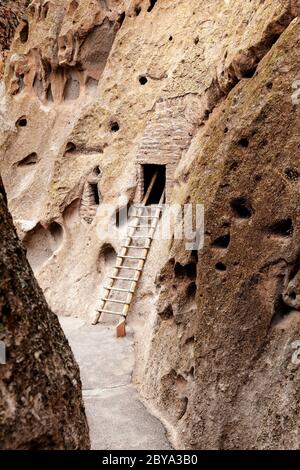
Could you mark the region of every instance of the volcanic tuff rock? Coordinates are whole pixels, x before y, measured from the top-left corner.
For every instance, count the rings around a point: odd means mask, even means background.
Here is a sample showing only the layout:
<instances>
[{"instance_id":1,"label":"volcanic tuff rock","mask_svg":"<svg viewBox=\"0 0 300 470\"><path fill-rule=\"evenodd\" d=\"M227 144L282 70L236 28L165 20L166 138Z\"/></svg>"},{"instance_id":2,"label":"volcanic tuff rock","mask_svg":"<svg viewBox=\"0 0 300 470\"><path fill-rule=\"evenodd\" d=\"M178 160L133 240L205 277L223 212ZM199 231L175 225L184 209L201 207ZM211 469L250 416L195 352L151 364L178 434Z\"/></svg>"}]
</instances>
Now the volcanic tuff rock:
<instances>
[{"instance_id":1,"label":"volcanic tuff rock","mask_svg":"<svg viewBox=\"0 0 300 470\"><path fill-rule=\"evenodd\" d=\"M120 227L111 227L112 213L105 211L105 203L114 204L114 214L125 205L123 195L131 202L141 196L140 163L150 163L159 158L172 169L167 176L168 203L204 203L206 220L204 249L188 253L182 240L154 241L129 319L136 331L137 349L135 381L143 397L169 429L176 447L199 448L299 448L298 421L299 372L292 359L294 341L299 339L298 242L297 196L300 170L297 166L299 107L292 98L299 75L299 3L295 0L167 0L97 1L93 0L51 1L33 0L15 36L5 71L5 89L1 95L3 152L1 169L15 223L27 249L29 260L53 310L62 315L78 315L92 318L98 305L101 287L120 247Z\"/></svg>"},{"instance_id":2,"label":"volcanic tuff rock","mask_svg":"<svg viewBox=\"0 0 300 470\"><path fill-rule=\"evenodd\" d=\"M6 346L6 364L0 365L0 449L89 449L88 428L81 395L81 385L78 367L56 316L49 310L41 290L35 280L31 269L26 259L25 252L16 234L11 217L7 210L3 185L0 179L0 230L1 234L0 257L0 339Z\"/></svg>"}]
</instances>

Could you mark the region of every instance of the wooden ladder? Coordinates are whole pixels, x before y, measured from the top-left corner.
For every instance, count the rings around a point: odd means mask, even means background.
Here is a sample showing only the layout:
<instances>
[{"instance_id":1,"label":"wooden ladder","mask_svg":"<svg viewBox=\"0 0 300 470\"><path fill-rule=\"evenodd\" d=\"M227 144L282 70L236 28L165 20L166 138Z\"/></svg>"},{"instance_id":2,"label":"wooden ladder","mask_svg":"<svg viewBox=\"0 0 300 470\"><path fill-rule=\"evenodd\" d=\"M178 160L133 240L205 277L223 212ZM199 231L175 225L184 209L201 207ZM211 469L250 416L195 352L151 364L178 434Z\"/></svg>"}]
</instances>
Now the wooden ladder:
<instances>
[{"instance_id":1,"label":"wooden ladder","mask_svg":"<svg viewBox=\"0 0 300 470\"><path fill-rule=\"evenodd\" d=\"M113 273L109 278L109 283L104 288L104 294L101 300L101 306L97 312L95 319L92 324L96 325L99 322L102 314L109 314L121 317L116 329L117 338L126 336L126 320L129 310L137 285L142 273L158 222L162 213L165 191L163 191L158 205L146 205L150 195L158 176L158 171L153 176L145 196L141 204L133 206L137 213L133 215L133 219L128 226L128 232L125 241L117 258ZM145 234L139 232L145 230L149 231ZM150 223L149 226L146 222Z\"/></svg>"}]
</instances>

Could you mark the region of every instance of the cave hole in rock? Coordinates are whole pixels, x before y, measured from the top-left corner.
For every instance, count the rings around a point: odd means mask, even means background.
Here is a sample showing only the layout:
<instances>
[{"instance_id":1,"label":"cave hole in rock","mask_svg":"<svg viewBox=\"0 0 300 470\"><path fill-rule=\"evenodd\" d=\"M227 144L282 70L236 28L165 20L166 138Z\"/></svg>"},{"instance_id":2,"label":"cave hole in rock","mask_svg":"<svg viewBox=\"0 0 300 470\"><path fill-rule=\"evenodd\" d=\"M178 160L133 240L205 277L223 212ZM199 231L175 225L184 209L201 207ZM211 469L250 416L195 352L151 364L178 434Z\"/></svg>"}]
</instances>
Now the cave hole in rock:
<instances>
[{"instance_id":1,"label":"cave hole in rock","mask_svg":"<svg viewBox=\"0 0 300 470\"><path fill-rule=\"evenodd\" d=\"M147 77L143 75L144 76L140 76L139 79L139 83L142 85L146 85L148 81Z\"/></svg>"},{"instance_id":2,"label":"cave hole in rock","mask_svg":"<svg viewBox=\"0 0 300 470\"><path fill-rule=\"evenodd\" d=\"M118 132L120 130L120 126L118 122L116 121L112 121L110 124L110 130L113 132Z\"/></svg>"},{"instance_id":3,"label":"cave hole in rock","mask_svg":"<svg viewBox=\"0 0 300 470\"><path fill-rule=\"evenodd\" d=\"M105 271L110 269L114 265L116 261L117 255L116 251L110 243L104 243L99 252L97 266L97 270L99 273L103 272L103 268Z\"/></svg>"},{"instance_id":4,"label":"cave hole in rock","mask_svg":"<svg viewBox=\"0 0 300 470\"><path fill-rule=\"evenodd\" d=\"M297 181L299 177L299 172L294 168L286 168L284 172L287 178L292 181Z\"/></svg>"},{"instance_id":5,"label":"cave hole in rock","mask_svg":"<svg viewBox=\"0 0 300 470\"><path fill-rule=\"evenodd\" d=\"M98 184L96 183L89 183L90 192L92 200L91 202L95 205L99 205L100 203L100 197L98 188Z\"/></svg>"},{"instance_id":6,"label":"cave hole in rock","mask_svg":"<svg viewBox=\"0 0 300 470\"><path fill-rule=\"evenodd\" d=\"M98 165L94 167L92 171L93 175L96 176L100 176L101 174L102 173L99 165Z\"/></svg>"},{"instance_id":7,"label":"cave hole in rock","mask_svg":"<svg viewBox=\"0 0 300 470\"><path fill-rule=\"evenodd\" d=\"M36 152L33 152L21 160L22 161L17 162L17 166L20 167L35 165L38 161L38 156Z\"/></svg>"},{"instance_id":8,"label":"cave hole in rock","mask_svg":"<svg viewBox=\"0 0 300 470\"><path fill-rule=\"evenodd\" d=\"M186 413L188 405L188 399L189 398L185 397L181 399L181 406L182 408L178 417L179 420L183 418L183 417Z\"/></svg>"},{"instance_id":9,"label":"cave hole in rock","mask_svg":"<svg viewBox=\"0 0 300 470\"><path fill-rule=\"evenodd\" d=\"M139 16L140 12L141 14L142 8L140 6L136 6L134 10L135 14L135 16Z\"/></svg>"},{"instance_id":10,"label":"cave hole in rock","mask_svg":"<svg viewBox=\"0 0 300 470\"><path fill-rule=\"evenodd\" d=\"M96 94L98 86L99 81L91 77L88 77L85 84L86 88L86 92L90 95L92 95Z\"/></svg>"},{"instance_id":11,"label":"cave hole in rock","mask_svg":"<svg viewBox=\"0 0 300 470\"><path fill-rule=\"evenodd\" d=\"M74 153L76 150L76 145L72 142L68 142L66 146L65 152L68 153Z\"/></svg>"},{"instance_id":12,"label":"cave hole in rock","mask_svg":"<svg viewBox=\"0 0 300 470\"><path fill-rule=\"evenodd\" d=\"M233 212L236 217L243 219L247 219L251 218L252 214L252 209L250 205L245 197L239 197L232 200L231 199L230 205Z\"/></svg>"},{"instance_id":13,"label":"cave hole in rock","mask_svg":"<svg viewBox=\"0 0 300 470\"><path fill-rule=\"evenodd\" d=\"M238 142L238 145L242 147L247 148L249 145L249 139L245 137L241 138Z\"/></svg>"},{"instance_id":14,"label":"cave hole in rock","mask_svg":"<svg viewBox=\"0 0 300 470\"><path fill-rule=\"evenodd\" d=\"M194 298L196 294L197 288L196 284L197 283L193 282L189 284L187 288L186 293L187 297L191 297Z\"/></svg>"},{"instance_id":15,"label":"cave hole in rock","mask_svg":"<svg viewBox=\"0 0 300 470\"><path fill-rule=\"evenodd\" d=\"M54 221L49 226L49 230L52 237L55 243L56 247L56 249L61 245L63 238L63 230L62 226L58 223Z\"/></svg>"},{"instance_id":16,"label":"cave hole in rock","mask_svg":"<svg viewBox=\"0 0 300 470\"><path fill-rule=\"evenodd\" d=\"M169 41L173 41L173 36L171 36L173 35L169 36Z\"/></svg>"},{"instance_id":17,"label":"cave hole in rock","mask_svg":"<svg viewBox=\"0 0 300 470\"><path fill-rule=\"evenodd\" d=\"M224 263L220 262L218 262L217 264L216 262L215 269L220 272L225 272L227 269L226 265Z\"/></svg>"},{"instance_id":18,"label":"cave hole in rock","mask_svg":"<svg viewBox=\"0 0 300 470\"><path fill-rule=\"evenodd\" d=\"M22 43L26 43L28 41L29 33L29 26L27 21L25 21L22 28L20 32L20 39Z\"/></svg>"},{"instance_id":19,"label":"cave hole in rock","mask_svg":"<svg viewBox=\"0 0 300 470\"><path fill-rule=\"evenodd\" d=\"M286 304L284 301L282 294L280 294L275 300L274 304L273 315L271 322L271 326L274 326L279 323L288 315L292 312L293 308Z\"/></svg>"},{"instance_id":20,"label":"cave hole in rock","mask_svg":"<svg viewBox=\"0 0 300 470\"><path fill-rule=\"evenodd\" d=\"M166 185L166 166L164 165L144 164L146 165L142 165L143 169L144 191L144 197L150 188L150 185L155 174L157 175L155 182L151 190L147 200L147 205L155 204L159 203L164 190Z\"/></svg>"},{"instance_id":21,"label":"cave hole in rock","mask_svg":"<svg viewBox=\"0 0 300 470\"><path fill-rule=\"evenodd\" d=\"M174 317L173 309L171 304L168 304L163 310L158 313L159 317L163 320L168 320Z\"/></svg>"},{"instance_id":22,"label":"cave hole in rock","mask_svg":"<svg viewBox=\"0 0 300 470\"><path fill-rule=\"evenodd\" d=\"M228 248L228 247L230 243L230 234L225 234L215 239L212 244L213 247L225 249Z\"/></svg>"},{"instance_id":23,"label":"cave hole in rock","mask_svg":"<svg viewBox=\"0 0 300 470\"><path fill-rule=\"evenodd\" d=\"M150 0L150 5L147 10L149 12L151 12L155 6L157 2L157 0Z\"/></svg>"},{"instance_id":24,"label":"cave hole in rock","mask_svg":"<svg viewBox=\"0 0 300 470\"><path fill-rule=\"evenodd\" d=\"M27 123L27 118L24 116L20 117L16 122L16 126L19 127L26 127L28 122Z\"/></svg>"},{"instance_id":25,"label":"cave hole in rock","mask_svg":"<svg viewBox=\"0 0 300 470\"><path fill-rule=\"evenodd\" d=\"M118 23L120 27L121 27L126 17L126 13L125 11L121 13L118 19Z\"/></svg>"},{"instance_id":26,"label":"cave hole in rock","mask_svg":"<svg viewBox=\"0 0 300 470\"><path fill-rule=\"evenodd\" d=\"M293 222L291 218L288 218L278 221L273 224L268 228L268 232L272 235L274 235L280 237L290 237L293 233Z\"/></svg>"},{"instance_id":27,"label":"cave hole in rock","mask_svg":"<svg viewBox=\"0 0 300 470\"><path fill-rule=\"evenodd\" d=\"M65 100L75 100L79 98L80 94L80 84L78 79L71 77L69 77L66 82L63 95Z\"/></svg>"},{"instance_id":28,"label":"cave hole in rock","mask_svg":"<svg viewBox=\"0 0 300 470\"><path fill-rule=\"evenodd\" d=\"M192 280L195 280L197 275L197 263L194 261L190 261L192 262L185 264L187 265L183 265L177 261L174 267L174 270L175 278L179 279L188 278Z\"/></svg>"},{"instance_id":29,"label":"cave hole in rock","mask_svg":"<svg viewBox=\"0 0 300 470\"><path fill-rule=\"evenodd\" d=\"M20 74L18 78L18 82L19 88L18 92L21 92L24 88L25 87L24 80L24 74Z\"/></svg>"},{"instance_id":30,"label":"cave hole in rock","mask_svg":"<svg viewBox=\"0 0 300 470\"><path fill-rule=\"evenodd\" d=\"M42 12L42 19L46 19L48 15L49 9L49 2L47 2L43 5Z\"/></svg>"},{"instance_id":31,"label":"cave hole in rock","mask_svg":"<svg viewBox=\"0 0 300 470\"><path fill-rule=\"evenodd\" d=\"M255 74L257 69L257 65L259 64L255 64L254 66L253 64L253 67L247 70L243 73L243 78L249 78L249 79L253 77Z\"/></svg>"}]
</instances>

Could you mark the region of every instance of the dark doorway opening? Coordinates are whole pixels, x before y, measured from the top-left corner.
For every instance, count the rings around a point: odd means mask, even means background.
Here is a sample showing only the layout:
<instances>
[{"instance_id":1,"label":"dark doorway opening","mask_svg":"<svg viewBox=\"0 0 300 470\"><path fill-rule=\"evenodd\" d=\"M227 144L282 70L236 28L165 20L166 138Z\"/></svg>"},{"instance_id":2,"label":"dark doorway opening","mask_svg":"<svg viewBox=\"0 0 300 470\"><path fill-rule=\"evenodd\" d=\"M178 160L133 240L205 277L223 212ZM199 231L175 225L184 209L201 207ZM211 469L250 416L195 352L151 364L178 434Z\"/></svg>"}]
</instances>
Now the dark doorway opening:
<instances>
[{"instance_id":1,"label":"dark doorway opening","mask_svg":"<svg viewBox=\"0 0 300 470\"><path fill-rule=\"evenodd\" d=\"M148 205L155 204L159 204L162 194L165 189L166 183L166 165L143 164L144 186L144 196L145 196L151 184L153 177L157 172L157 176L154 184L150 192L148 199L146 203Z\"/></svg>"}]
</instances>

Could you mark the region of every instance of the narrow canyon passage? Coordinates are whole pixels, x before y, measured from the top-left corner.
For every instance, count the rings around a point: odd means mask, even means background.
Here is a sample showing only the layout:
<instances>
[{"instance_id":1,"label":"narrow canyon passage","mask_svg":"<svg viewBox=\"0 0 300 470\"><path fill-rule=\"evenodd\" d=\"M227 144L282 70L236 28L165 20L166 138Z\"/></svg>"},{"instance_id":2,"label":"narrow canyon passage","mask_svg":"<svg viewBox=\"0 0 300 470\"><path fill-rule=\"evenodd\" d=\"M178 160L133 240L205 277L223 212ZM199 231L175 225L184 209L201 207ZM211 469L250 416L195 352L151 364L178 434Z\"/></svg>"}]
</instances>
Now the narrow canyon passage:
<instances>
[{"instance_id":1,"label":"narrow canyon passage","mask_svg":"<svg viewBox=\"0 0 300 470\"><path fill-rule=\"evenodd\" d=\"M115 325L101 324L92 326L77 318L61 317L60 323L70 344L80 369L85 407L90 430L91 448L95 450L109 449L114 450L121 450L125 449L134 450L164 450L171 449L163 425L154 417L150 413L141 402L135 389L131 383L131 378L134 361L133 336L130 327L125 338L115 339Z\"/></svg>"}]
</instances>

